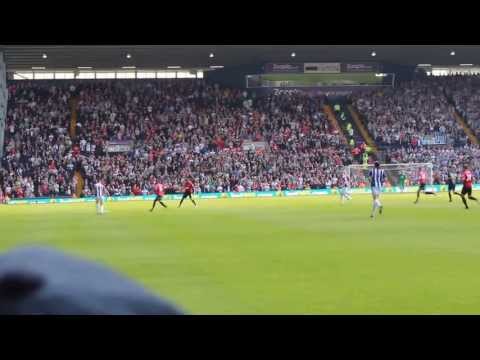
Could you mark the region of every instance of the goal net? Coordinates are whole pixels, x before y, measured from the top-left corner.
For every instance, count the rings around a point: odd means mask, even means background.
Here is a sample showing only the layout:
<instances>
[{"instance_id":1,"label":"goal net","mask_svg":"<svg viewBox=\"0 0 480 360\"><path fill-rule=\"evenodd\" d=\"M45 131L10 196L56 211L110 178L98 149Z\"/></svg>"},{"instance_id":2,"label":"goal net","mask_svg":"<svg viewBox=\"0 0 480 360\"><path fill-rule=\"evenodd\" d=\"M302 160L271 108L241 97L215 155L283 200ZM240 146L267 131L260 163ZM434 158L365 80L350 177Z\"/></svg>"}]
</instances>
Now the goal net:
<instances>
[{"instance_id":1,"label":"goal net","mask_svg":"<svg viewBox=\"0 0 480 360\"><path fill-rule=\"evenodd\" d=\"M386 178L384 186L386 191L399 192L416 191L419 185L420 173L423 170L426 174L426 190L431 191L436 191L433 187L433 163L408 163L406 164L384 164L380 166L385 172ZM346 171L350 179L352 189L353 188L369 188L370 186L369 172L375 167L372 163L368 165L351 165L346 168Z\"/></svg>"}]
</instances>

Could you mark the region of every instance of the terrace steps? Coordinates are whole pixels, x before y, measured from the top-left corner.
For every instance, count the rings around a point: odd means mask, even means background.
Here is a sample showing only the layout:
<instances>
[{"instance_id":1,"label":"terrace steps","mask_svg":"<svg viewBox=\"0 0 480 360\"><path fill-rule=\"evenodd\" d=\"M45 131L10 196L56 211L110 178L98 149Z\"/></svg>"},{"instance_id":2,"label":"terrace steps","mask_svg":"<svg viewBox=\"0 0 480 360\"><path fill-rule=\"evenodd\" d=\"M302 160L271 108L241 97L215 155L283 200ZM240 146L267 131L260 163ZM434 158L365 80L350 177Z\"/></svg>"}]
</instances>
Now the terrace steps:
<instances>
[{"instance_id":1,"label":"terrace steps","mask_svg":"<svg viewBox=\"0 0 480 360\"><path fill-rule=\"evenodd\" d=\"M455 108L454 112L454 116L459 125L460 125L469 139L471 143L476 145L478 146L480 145L480 141L462 116L458 113L458 112Z\"/></svg>"},{"instance_id":2,"label":"terrace steps","mask_svg":"<svg viewBox=\"0 0 480 360\"><path fill-rule=\"evenodd\" d=\"M77 110L78 102L78 98L74 97L72 97L69 102L71 114L70 125L69 134L72 141L75 139L76 135L77 120L78 118Z\"/></svg>"},{"instance_id":3,"label":"terrace steps","mask_svg":"<svg viewBox=\"0 0 480 360\"><path fill-rule=\"evenodd\" d=\"M378 148L375 142L367 129L364 125L363 121L361 119L360 115L356 109L355 108L355 107L348 103L347 107L352 118L355 124L366 144L371 147L373 153L376 154L378 153Z\"/></svg>"},{"instance_id":4,"label":"terrace steps","mask_svg":"<svg viewBox=\"0 0 480 360\"><path fill-rule=\"evenodd\" d=\"M328 105L324 105L323 109L326 116L332 128L333 127L339 133L341 137L343 142L347 145L348 145L348 141L345 135L331 106L331 105L326 104Z\"/></svg>"}]
</instances>

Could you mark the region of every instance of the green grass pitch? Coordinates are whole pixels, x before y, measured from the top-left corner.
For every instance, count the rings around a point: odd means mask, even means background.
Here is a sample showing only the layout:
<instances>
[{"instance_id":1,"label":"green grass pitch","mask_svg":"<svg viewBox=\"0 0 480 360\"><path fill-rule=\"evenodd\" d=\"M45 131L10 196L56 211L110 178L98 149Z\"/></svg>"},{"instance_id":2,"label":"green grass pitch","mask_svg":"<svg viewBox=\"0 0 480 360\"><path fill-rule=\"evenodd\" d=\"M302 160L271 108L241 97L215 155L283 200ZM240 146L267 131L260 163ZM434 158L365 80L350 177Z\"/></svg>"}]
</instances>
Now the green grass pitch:
<instances>
[{"instance_id":1,"label":"green grass pitch","mask_svg":"<svg viewBox=\"0 0 480 360\"><path fill-rule=\"evenodd\" d=\"M413 204L414 194L383 195L384 214L372 221L369 217L371 206L371 196L355 194L353 200L341 206L338 196L291 198L199 200L197 209L187 200L181 209L176 209L177 201L167 201L168 210L157 206L155 213L148 212L150 202L109 202L106 206L108 213L103 216L96 216L94 203L37 205L0 206L0 251L27 244L45 244L107 264L176 303L188 313L197 314L480 314L480 245L479 226L480 206L471 203L471 210L465 211L459 198L449 204L445 193L435 197L423 196L418 206Z\"/></svg>"}]
</instances>

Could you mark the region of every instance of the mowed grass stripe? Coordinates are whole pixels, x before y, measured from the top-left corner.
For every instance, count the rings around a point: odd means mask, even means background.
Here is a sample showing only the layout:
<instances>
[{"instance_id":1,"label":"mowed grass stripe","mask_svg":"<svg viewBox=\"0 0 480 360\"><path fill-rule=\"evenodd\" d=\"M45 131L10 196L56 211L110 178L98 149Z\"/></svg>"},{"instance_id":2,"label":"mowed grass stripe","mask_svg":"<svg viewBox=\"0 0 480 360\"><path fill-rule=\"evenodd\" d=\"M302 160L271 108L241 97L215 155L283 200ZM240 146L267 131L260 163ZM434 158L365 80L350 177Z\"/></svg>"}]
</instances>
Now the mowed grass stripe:
<instances>
[{"instance_id":1,"label":"mowed grass stripe","mask_svg":"<svg viewBox=\"0 0 480 360\"><path fill-rule=\"evenodd\" d=\"M330 196L286 198L199 200L197 209L186 200L181 209L176 209L177 201L167 201L168 209L157 208L153 214L149 213L151 202L109 202L106 207L109 212L104 216L96 216L94 204L62 204L0 207L0 249L4 250L28 243L45 244L107 264L142 283L153 291L171 298L189 312L203 314L304 314L365 313L372 314L405 313L423 314L438 313L480 313L480 240L478 236L480 207L472 203L470 211L465 211L458 197L450 204L445 193L435 197L423 196L419 205L414 205L415 194L389 194L382 197L386 213L374 220L369 219L372 198L368 195L355 195L353 200L341 206L338 197Z\"/></svg>"}]
</instances>

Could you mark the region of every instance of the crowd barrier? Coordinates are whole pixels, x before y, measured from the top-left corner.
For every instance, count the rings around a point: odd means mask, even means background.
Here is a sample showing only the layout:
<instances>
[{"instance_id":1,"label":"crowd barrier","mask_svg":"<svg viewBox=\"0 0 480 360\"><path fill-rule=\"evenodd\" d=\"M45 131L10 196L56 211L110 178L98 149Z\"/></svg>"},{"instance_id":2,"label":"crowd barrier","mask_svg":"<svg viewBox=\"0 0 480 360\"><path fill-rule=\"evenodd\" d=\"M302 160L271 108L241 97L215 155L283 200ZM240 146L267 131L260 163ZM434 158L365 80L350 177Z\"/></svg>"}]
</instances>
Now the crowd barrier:
<instances>
[{"instance_id":1,"label":"crowd barrier","mask_svg":"<svg viewBox=\"0 0 480 360\"><path fill-rule=\"evenodd\" d=\"M333 195L338 194L338 189L334 188L328 188L324 189L301 190L295 191L271 191L249 192L202 193L198 193L194 194L194 198L203 199L244 198L259 198L282 197L312 196ZM8 205L30 204L72 203L76 203L95 202L95 197L85 197L83 198L41 198L19 199L13 199L8 202ZM106 197L107 201L117 202L126 201L153 201L156 195L143 195L141 196L118 196ZM418 190L418 186L409 186L402 189L396 186L394 187L387 187L383 189L383 193L414 193ZM447 191L447 185L432 185L427 187L427 190L438 192ZM350 194L370 194L371 190L368 188L354 188L350 189ZM180 200L183 194L168 194L164 196L164 200ZM473 187L474 190L480 190L480 184L475 184ZM461 190L461 184L456 188Z\"/></svg>"}]
</instances>

